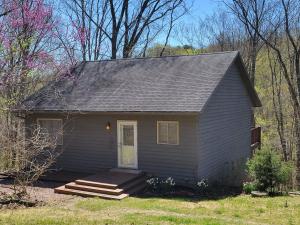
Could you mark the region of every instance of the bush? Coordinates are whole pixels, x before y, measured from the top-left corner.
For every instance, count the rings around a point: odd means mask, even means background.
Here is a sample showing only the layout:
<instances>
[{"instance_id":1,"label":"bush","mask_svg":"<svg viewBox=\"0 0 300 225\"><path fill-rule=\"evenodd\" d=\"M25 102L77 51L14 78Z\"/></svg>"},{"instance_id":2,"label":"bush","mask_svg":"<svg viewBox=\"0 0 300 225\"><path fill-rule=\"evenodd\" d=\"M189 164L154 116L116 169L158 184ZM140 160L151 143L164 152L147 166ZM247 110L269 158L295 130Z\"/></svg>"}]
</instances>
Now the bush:
<instances>
[{"instance_id":1,"label":"bush","mask_svg":"<svg viewBox=\"0 0 300 225\"><path fill-rule=\"evenodd\" d=\"M175 183L174 179L171 177L169 177L166 179L165 180L157 177L154 177L149 179L148 178L147 183L149 188L152 192L164 194L170 192L174 189Z\"/></svg>"},{"instance_id":2,"label":"bush","mask_svg":"<svg viewBox=\"0 0 300 225\"><path fill-rule=\"evenodd\" d=\"M208 189L208 179L200 179L202 180L198 181L196 187L197 185L197 191L201 193L205 193Z\"/></svg>"},{"instance_id":3,"label":"bush","mask_svg":"<svg viewBox=\"0 0 300 225\"><path fill-rule=\"evenodd\" d=\"M251 194L251 192L256 190L256 188L255 183L251 182L247 182L243 183L243 190L245 194Z\"/></svg>"},{"instance_id":4,"label":"bush","mask_svg":"<svg viewBox=\"0 0 300 225\"><path fill-rule=\"evenodd\" d=\"M254 180L256 188L260 191L265 191L271 193L273 193L280 188L281 185L286 185L291 178L293 169L292 163L282 161L281 157L279 153L271 149L265 148L257 152L252 159L247 162L247 170L249 174Z\"/></svg>"},{"instance_id":5,"label":"bush","mask_svg":"<svg viewBox=\"0 0 300 225\"><path fill-rule=\"evenodd\" d=\"M39 127L28 128L25 130L24 124L20 121L15 120L13 124L6 123L0 120L0 172L14 179L13 180L12 192L10 196L11 202L25 200L29 197L28 187L32 186L41 176L47 172L56 161L62 151L62 150L56 148L57 145L56 140L46 133ZM25 136L25 133L31 134Z\"/></svg>"}]
</instances>

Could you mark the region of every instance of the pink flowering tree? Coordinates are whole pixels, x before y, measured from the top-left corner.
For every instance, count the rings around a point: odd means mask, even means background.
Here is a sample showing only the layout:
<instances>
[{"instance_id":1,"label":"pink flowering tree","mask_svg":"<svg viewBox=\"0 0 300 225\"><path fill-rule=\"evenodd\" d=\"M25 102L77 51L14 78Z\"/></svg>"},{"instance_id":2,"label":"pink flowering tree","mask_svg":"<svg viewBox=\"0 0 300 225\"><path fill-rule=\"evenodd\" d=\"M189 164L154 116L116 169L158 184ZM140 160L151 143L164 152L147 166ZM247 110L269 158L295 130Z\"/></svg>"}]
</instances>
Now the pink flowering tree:
<instances>
[{"instance_id":1,"label":"pink flowering tree","mask_svg":"<svg viewBox=\"0 0 300 225\"><path fill-rule=\"evenodd\" d=\"M2 100L1 103L3 104L1 108L7 111L18 102L22 100L35 89L38 84L39 72L47 73L54 59L52 55L54 48L52 44L54 35L54 28L57 24L53 19L51 6L47 5L43 0L0 0L2 10L7 13L0 18L0 92Z\"/></svg>"},{"instance_id":2,"label":"pink flowering tree","mask_svg":"<svg viewBox=\"0 0 300 225\"><path fill-rule=\"evenodd\" d=\"M54 151L56 143L50 137L46 138L44 134L37 128L32 129L29 137L24 135L23 121L16 117L11 113L11 109L26 98L30 94L50 79L55 72L59 56L57 52L60 47L57 37L57 33L58 22L54 18L52 7L46 3L46 0L0 0L0 151L0 168L1 172L10 175L14 178L14 184L13 186L14 194L8 198L19 200L25 198L27 194L26 188L40 177L51 165L55 160L58 154ZM37 160L42 154L43 160Z\"/></svg>"}]
</instances>

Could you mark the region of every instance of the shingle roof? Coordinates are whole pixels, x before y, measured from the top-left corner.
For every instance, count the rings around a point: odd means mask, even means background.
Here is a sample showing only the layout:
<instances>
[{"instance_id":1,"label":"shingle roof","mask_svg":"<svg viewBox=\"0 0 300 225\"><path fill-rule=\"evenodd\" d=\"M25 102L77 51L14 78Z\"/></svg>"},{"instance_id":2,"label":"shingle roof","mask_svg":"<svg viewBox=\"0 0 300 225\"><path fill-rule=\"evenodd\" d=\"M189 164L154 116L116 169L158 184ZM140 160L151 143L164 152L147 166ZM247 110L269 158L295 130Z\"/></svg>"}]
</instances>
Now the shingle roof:
<instances>
[{"instance_id":1,"label":"shingle roof","mask_svg":"<svg viewBox=\"0 0 300 225\"><path fill-rule=\"evenodd\" d=\"M23 110L37 111L73 111L98 112L200 112L231 64L239 57L239 52L224 52L222 53L205 54L190 56L176 56L149 58L143 58L112 60L95 61L81 62L73 71L74 79L62 79L48 85L24 101L22 107ZM248 82L247 86L254 106L259 106L260 103L254 90ZM245 72L246 81L249 80Z\"/></svg>"}]
</instances>

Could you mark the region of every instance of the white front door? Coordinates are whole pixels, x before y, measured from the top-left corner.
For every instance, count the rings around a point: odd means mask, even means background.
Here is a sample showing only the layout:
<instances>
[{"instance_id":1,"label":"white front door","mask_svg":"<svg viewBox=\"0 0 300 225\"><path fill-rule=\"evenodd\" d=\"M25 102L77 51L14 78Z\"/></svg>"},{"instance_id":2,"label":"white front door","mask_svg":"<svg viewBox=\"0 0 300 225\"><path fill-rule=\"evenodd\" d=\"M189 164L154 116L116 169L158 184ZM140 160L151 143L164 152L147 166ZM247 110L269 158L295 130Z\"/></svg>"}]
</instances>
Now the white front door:
<instances>
[{"instance_id":1,"label":"white front door","mask_svg":"<svg viewBox=\"0 0 300 225\"><path fill-rule=\"evenodd\" d=\"M137 155L137 121L119 121L117 122L118 130L118 167L125 168L132 168L136 169L138 168Z\"/></svg>"}]
</instances>

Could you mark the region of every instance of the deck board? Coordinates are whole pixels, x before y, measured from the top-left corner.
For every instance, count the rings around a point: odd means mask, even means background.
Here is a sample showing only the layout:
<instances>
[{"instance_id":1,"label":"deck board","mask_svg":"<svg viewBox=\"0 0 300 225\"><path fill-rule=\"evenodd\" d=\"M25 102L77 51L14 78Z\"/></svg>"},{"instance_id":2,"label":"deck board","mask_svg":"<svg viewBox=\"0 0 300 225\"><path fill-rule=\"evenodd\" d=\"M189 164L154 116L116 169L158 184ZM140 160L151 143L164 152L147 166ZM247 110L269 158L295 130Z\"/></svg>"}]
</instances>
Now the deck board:
<instances>
[{"instance_id":1,"label":"deck board","mask_svg":"<svg viewBox=\"0 0 300 225\"><path fill-rule=\"evenodd\" d=\"M114 172L108 171L110 172L100 172L96 174L85 177L80 179L85 181L95 183L108 184L114 186L119 186L125 184L125 183L138 177L140 176L136 174L118 172Z\"/></svg>"},{"instance_id":2,"label":"deck board","mask_svg":"<svg viewBox=\"0 0 300 225\"><path fill-rule=\"evenodd\" d=\"M62 170L63 171L55 171L49 172L43 175L40 180L50 181L61 182L69 182L74 181L74 180L83 178L91 175L90 173L74 172Z\"/></svg>"}]
</instances>

